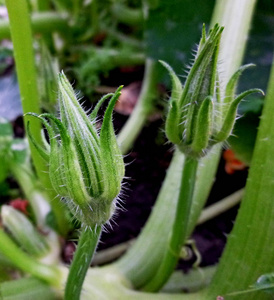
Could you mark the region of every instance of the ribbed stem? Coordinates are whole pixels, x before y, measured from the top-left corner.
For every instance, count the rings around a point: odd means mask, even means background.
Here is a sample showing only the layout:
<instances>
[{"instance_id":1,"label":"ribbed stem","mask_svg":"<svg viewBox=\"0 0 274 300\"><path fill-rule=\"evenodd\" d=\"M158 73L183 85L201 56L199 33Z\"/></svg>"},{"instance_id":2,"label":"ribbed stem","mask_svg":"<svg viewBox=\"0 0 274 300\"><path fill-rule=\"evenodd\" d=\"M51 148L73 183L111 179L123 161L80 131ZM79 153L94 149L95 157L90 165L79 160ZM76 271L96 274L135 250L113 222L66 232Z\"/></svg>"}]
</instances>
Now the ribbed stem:
<instances>
[{"instance_id":1,"label":"ribbed stem","mask_svg":"<svg viewBox=\"0 0 274 300\"><path fill-rule=\"evenodd\" d=\"M95 251L101 234L101 226L97 227L97 226L91 229L87 228L82 229L78 244L70 269L66 285L65 292L65 300L76 300L80 299L81 292L83 283Z\"/></svg>"},{"instance_id":2,"label":"ribbed stem","mask_svg":"<svg viewBox=\"0 0 274 300\"><path fill-rule=\"evenodd\" d=\"M274 121L273 117L274 105L274 67L272 67L272 72L269 82L269 86L258 133L245 193L233 230L229 236L228 242L216 273L208 293L212 299L218 295L224 295L233 292L246 290L263 274L273 272L274 258L274 241L273 237L274 219L274 204L273 200L274 188L273 182L274 174L274 164L273 160L274 144ZM255 292L240 295L241 300L269 299L269 294Z\"/></svg>"},{"instance_id":3,"label":"ribbed stem","mask_svg":"<svg viewBox=\"0 0 274 300\"><path fill-rule=\"evenodd\" d=\"M168 247L164 256L161 264L156 274L149 283L144 286L144 290L153 292L159 290L169 278L175 268L179 258L181 249L185 242L187 238L188 228L188 223L195 185L197 168L198 166L198 160L186 157L183 170L180 189L179 197L177 205L175 219L173 225L171 234L169 240Z\"/></svg>"}]
</instances>

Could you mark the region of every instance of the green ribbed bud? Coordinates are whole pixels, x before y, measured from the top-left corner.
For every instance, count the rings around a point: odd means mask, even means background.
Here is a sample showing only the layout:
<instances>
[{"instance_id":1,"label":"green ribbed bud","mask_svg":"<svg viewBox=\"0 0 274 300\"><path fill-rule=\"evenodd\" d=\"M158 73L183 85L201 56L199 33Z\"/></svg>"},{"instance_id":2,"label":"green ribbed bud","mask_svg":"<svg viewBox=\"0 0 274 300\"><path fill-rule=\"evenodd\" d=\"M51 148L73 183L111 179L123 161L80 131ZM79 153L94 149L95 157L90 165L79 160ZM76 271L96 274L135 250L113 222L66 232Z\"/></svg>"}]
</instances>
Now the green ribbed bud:
<instances>
[{"instance_id":1,"label":"green ribbed bud","mask_svg":"<svg viewBox=\"0 0 274 300\"><path fill-rule=\"evenodd\" d=\"M102 225L110 219L115 210L117 198L121 189L121 183L124 176L124 165L122 156L117 143L112 122L112 114L114 106L120 94L121 87L113 94L109 94L102 98L94 109L90 116L87 115L79 103L71 85L63 73L59 74L59 98L60 120L50 114L43 114L39 115L29 113L42 121L48 132L51 144L44 147L39 146L30 135L32 141L40 153L49 163L49 173L52 184L55 190L68 206L77 219L81 221L84 226ZM104 100L110 97L112 96L110 100L104 116L100 132L96 129L96 118L99 108Z\"/></svg>"},{"instance_id":2,"label":"green ribbed bud","mask_svg":"<svg viewBox=\"0 0 274 300\"><path fill-rule=\"evenodd\" d=\"M238 105L243 98L248 95L255 92L263 92L258 89L252 89L244 92L237 97L234 96L237 82L242 71L252 65L247 65L240 68L231 78L227 85L225 92L225 96L221 98L218 82L218 75L217 64L220 41L222 32L224 28L217 25L206 36L205 27L203 27L202 35L194 62L188 74L184 87L180 86L180 80L170 66L161 61L163 65L169 72L172 84L172 90L169 110L167 115L165 131L168 139L178 147L183 153L194 158L198 158L203 156L210 150L212 146L227 139L231 134L235 123Z\"/></svg>"}]
</instances>

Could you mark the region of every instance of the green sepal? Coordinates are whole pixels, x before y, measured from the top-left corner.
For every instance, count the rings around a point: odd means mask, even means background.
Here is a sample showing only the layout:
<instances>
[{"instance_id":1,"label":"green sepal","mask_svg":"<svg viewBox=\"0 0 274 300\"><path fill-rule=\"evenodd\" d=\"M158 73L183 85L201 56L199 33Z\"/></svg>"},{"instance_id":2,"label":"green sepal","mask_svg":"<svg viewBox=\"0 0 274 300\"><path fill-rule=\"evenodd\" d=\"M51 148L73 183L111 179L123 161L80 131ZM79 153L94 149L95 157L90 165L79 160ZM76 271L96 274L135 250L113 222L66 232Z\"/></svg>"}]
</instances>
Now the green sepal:
<instances>
[{"instance_id":1,"label":"green sepal","mask_svg":"<svg viewBox=\"0 0 274 300\"><path fill-rule=\"evenodd\" d=\"M221 130L217 133L215 137L213 137L214 143L216 143L224 141L230 136L234 126L235 120L236 122L237 109L239 104L242 99L250 94L255 93L260 93L264 94L263 90L257 89L251 89L249 90L244 92L237 96L230 105L227 111Z\"/></svg>"},{"instance_id":2,"label":"green sepal","mask_svg":"<svg viewBox=\"0 0 274 300\"><path fill-rule=\"evenodd\" d=\"M46 138L45 134L43 129L41 129L41 133L42 143L44 147L49 154L50 151L50 145Z\"/></svg>"},{"instance_id":3,"label":"green sepal","mask_svg":"<svg viewBox=\"0 0 274 300\"><path fill-rule=\"evenodd\" d=\"M30 128L30 123L28 120L26 128L27 135L29 136L31 142L34 146L41 157L47 162L49 162L49 153L48 149L43 148L35 139L32 134ZM32 113L28 113L25 115L30 115L39 118L37 114Z\"/></svg>"},{"instance_id":4,"label":"green sepal","mask_svg":"<svg viewBox=\"0 0 274 300\"><path fill-rule=\"evenodd\" d=\"M206 29L205 24L203 24L202 33L202 35L198 46L197 53L198 55L200 51L204 45L206 41Z\"/></svg>"},{"instance_id":5,"label":"green sepal","mask_svg":"<svg viewBox=\"0 0 274 300\"><path fill-rule=\"evenodd\" d=\"M206 149L208 145L210 138L212 126L213 103L213 102L212 98L213 97L210 96L206 97L201 106L198 112L198 114L195 126L193 140L191 147L192 148L194 152L198 153L198 154L203 152L203 149Z\"/></svg>"},{"instance_id":6,"label":"green sepal","mask_svg":"<svg viewBox=\"0 0 274 300\"><path fill-rule=\"evenodd\" d=\"M172 68L165 62L161 60L158 61L168 70L171 80L172 84L172 88L171 99L176 101L177 103L181 97L183 89L182 84L180 80Z\"/></svg>"},{"instance_id":7,"label":"green sepal","mask_svg":"<svg viewBox=\"0 0 274 300\"><path fill-rule=\"evenodd\" d=\"M102 196L105 199L111 201L118 195L121 188L121 181L124 175L124 165L122 156L116 139L114 130L112 122L112 114L115 104L119 97L121 93L122 86L120 86L115 93L111 99L105 112L103 121L100 133L101 158L102 164L102 171L104 178L104 190Z\"/></svg>"},{"instance_id":8,"label":"green sepal","mask_svg":"<svg viewBox=\"0 0 274 300\"><path fill-rule=\"evenodd\" d=\"M248 64L241 66L231 77L226 85L225 94L224 103L229 103L234 99L235 91L238 81L239 78L243 72L245 70L251 67L253 67L256 65L254 64Z\"/></svg>"},{"instance_id":9,"label":"green sepal","mask_svg":"<svg viewBox=\"0 0 274 300\"><path fill-rule=\"evenodd\" d=\"M90 114L89 117L92 122L95 121L98 114L98 112L105 100L114 95L113 93L109 93L105 95L98 101L98 102Z\"/></svg>"},{"instance_id":10,"label":"green sepal","mask_svg":"<svg viewBox=\"0 0 274 300\"><path fill-rule=\"evenodd\" d=\"M47 118L54 122L54 123L58 129L58 130L60 134L61 139L63 143L69 143L70 141L70 136L68 134L67 130L60 120L51 114L46 113L38 115L41 118Z\"/></svg>"},{"instance_id":11,"label":"green sepal","mask_svg":"<svg viewBox=\"0 0 274 300\"><path fill-rule=\"evenodd\" d=\"M181 133L180 124L180 114L178 110L178 105L176 101L176 100L171 99L170 105L165 124L165 132L168 139L168 140L174 144L180 144L182 137L180 137L180 131Z\"/></svg>"},{"instance_id":12,"label":"green sepal","mask_svg":"<svg viewBox=\"0 0 274 300\"><path fill-rule=\"evenodd\" d=\"M179 144L181 141L182 137L180 137L180 124L181 122L180 117L180 113L178 109L178 104L182 95L183 89L182 84L180 80L174 71L166 62L159 60L159 61L168 71L171 79L172 85L172 89L169 109L166 120L165 130L167 138L169 139L169 141L175 144Z\"/></svg>"},{"instance_id":13,"label":"green sepal","mask_svg":"<svg viewBox=\"0 0 274 300\"><path fill-rule=\"evenodd\" d=\"M59 132L57 130L56 126L50 126L50 125L45 118L45 116L49 116L49 114L44 114L44 117L40 117L42 116L33 113L29 113L27 114L35 117L41 120L41 121L47 130L49 136L50 142L50 154L48 154L49 169L49 173L52 184L56 192L61 195L64 196L68 193L66 193L67 190L65 186L63 164L63 154L61 150L60 152L60 146L57 140L57 136Z\"/></svg>"}]
</instances>

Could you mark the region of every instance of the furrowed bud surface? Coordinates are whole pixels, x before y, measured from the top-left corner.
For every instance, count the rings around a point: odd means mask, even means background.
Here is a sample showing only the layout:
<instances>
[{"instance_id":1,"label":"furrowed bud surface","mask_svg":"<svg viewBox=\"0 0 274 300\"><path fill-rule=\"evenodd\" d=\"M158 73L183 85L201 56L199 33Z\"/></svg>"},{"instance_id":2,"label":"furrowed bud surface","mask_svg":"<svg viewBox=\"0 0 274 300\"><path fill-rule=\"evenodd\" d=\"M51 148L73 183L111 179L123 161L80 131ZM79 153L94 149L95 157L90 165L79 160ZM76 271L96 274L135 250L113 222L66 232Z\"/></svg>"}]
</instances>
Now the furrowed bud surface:
<instances>
[{"instance_id":1,"label":"furrowed bud surface","mask_svg":"<svg viewBox=\"0 0 274 300\"><path fill-rule=\"evenodd\" d=\"M50 141L49 154L47 148L41 148L32 137L31 139L44 158L48 158L50 179L55 190L68 206L71 211L78 220L81 221L83 226L92 227L102 225L108 222L114 213L116 206L117 198L121 190L121 185L124 175L124 162L119 148L116 139L112 122L112 114L114 106L119 96L122 87L118 88L114 94L110 94L111 98L105 112L100 132L96 129L96 114L98 110L97 105L90 118L85 112L79 103L71 85L64 74L65 73L59 73L59 99L60 119L50 114L41 114L43 115L30 114L40 119L43 123L48 133Z\"/></svg>"},{"instance_id":2,"label":"furrowed bud surface","mask_svg":"<svg viewBox=\"0 0 274 300\"><path fill-rule=\"evenodd\" d=\"M205 27L203 27L202 35L194 62L189 72L184 86L181 91L178 83L179 79L170 66L163 62L161 62L168 71L170 75L172 84L172 90L169 110L167 115L166 126L165 130L167 138L173 143L185 154L190 157L199 158L205 155L216 143L223 142L231 135L236 119L237 109L240 102L244 97L252 93L264 93L259 89L252 89L244 92L235 98L235 93L236 85L241 74L248 67L253 66L252 64L241 67L230 79L225 90L225 97L221 98L218 82L218 70L217 65L220 41L222 32L224 28L217 25L206 35Z\"/></svg>"}]
</instances>

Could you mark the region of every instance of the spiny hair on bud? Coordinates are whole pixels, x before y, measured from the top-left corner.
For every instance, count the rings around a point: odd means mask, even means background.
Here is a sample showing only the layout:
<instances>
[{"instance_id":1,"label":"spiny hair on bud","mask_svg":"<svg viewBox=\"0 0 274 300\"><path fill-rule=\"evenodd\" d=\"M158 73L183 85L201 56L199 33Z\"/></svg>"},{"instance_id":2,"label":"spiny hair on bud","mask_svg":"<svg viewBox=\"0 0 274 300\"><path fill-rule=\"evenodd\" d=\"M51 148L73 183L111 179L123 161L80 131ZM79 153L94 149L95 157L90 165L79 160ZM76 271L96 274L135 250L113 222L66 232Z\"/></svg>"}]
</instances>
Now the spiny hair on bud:
<instances>
[{"instance_id":1,"label":"spiny hair on bud","mask_svg":"<svg viewBox=\"0 0 274 300\"><path fill-rule=\"evenodd\" d=\"M64 205L70 209L72 222L76 221L80 222L82 228L94 228L94 226L102 226L102 230L107 230L107 228L111 227L111 222L113 222L117 215L119 211L124 211L125 209L123 206L123 200L124 196L123 191L123 187L121 191L115 199L111 202L106 202L102 199L95 199L89 203L88 202L82 203L80 206L68 197L61 197L61 200ZM97 204L97 208L93 206ZM100 208L100 201L102 206ZM122 183L122 187L125 185Z\"/></svg>"}]
</instances>

